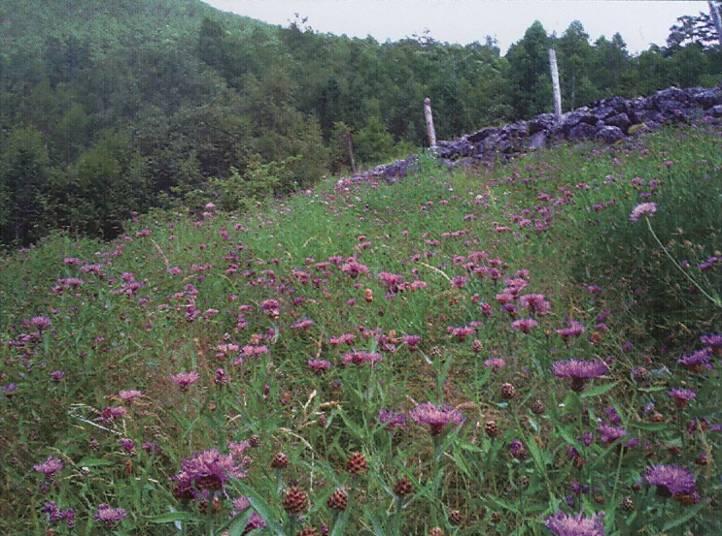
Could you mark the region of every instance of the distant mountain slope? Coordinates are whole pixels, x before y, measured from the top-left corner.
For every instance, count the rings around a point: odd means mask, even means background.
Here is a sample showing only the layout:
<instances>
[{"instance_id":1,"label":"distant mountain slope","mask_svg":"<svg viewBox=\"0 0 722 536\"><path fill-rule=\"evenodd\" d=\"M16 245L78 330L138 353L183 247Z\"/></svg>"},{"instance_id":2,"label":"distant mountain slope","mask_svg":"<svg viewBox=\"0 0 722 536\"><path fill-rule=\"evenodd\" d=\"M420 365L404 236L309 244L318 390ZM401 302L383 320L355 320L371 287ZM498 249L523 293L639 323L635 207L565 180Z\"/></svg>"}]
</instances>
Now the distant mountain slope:
<instances>
[{"instance_id":1,"label":"distant mountain slope","mask_svg":"<svg viewBox=\"0 0 722 536\"><path fill-rule=\"evenodd\" d=\"M250 28L272 28L264 23L247 17L219 11L199 0L113 0L109 1L87 0L0 0L0 45L5 54L20 50L40 50L44 39L72 35L81 41L86 39L97 45L94 49L99 53L121 47L134 46L140 43L174 43L186 47L195 45L200 26L205 17L223 21L231 32L241 33Z\"/></svg>"}]
</instances>

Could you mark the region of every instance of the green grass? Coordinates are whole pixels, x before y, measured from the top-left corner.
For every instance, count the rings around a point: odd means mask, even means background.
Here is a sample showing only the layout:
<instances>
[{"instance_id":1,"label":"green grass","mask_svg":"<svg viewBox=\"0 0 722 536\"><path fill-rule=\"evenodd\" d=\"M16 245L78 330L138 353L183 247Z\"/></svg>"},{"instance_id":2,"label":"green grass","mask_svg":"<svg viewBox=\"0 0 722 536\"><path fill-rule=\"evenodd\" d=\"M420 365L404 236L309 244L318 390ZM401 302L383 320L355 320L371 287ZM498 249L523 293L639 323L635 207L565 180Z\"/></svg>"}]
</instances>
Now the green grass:
<instances>
[{"instance_id":1,"label":"green grass","mask_svg":"<svg viewBox=\"0 0 722 536\"><path fill-rule=\"evenodd\" d=\"M193 215L156 212L130 228L128 237L107 244L55 235L33 248L0 259L1 385L17 384L15 393L0 400L0 529L6 534L44 534L49 523L40 509L47 499L77 512L73 532L61 522L55 528L57 534L201 534L242 533L248 516L230 517L232 498L247 494L254 508L282 533L293 534L291 527L330 525L335 534L425 534L436 525L449 534L545 534L544 520L555 511L605 513L606 534L716 534L720 529L716 507L720 497L717 431L686 432L690 418L721 421L718 369L693 374L676 364L679 355L701 349L700 334L721 331L719 306L690 289L690 278L713 297L720 298L720 267L702 273L695 265L720 251L721 152L719 132L688 128L665 130L629 144L611 147L571 146L536 153L492 170L449 173L423 157L419 172L396 184L363 185L337 192L329 181L310 194L270 201L251 215L218 214L199 223ZM246 478L229 480L210 506L174 498L172 477L193 452L213 448L227 453L229 443L257 436ZM495 299L518 270L529 270L523 294L544 293L552 309L528 335L515 330ZM377 423L380 408L405 411L425 401L450 404L464 413L465 423L436 436L411 421L400 431L388 431ZM658 497L640 478L649 464L679 464L694 471L701 499L692 507ZM551 373L552 362L573 357L606 360L611 371L578 394ZM652 226L677 262L689 260L688 278L663 254L643 221L631 223L627 215L640 199L631 179L659 180ZM378 366L339 364L349 347L333 347L328 338L344 333L357 336L353 348L383 354ZM293 480L310 494L310 510L297 521L283 513L281 493ZM101 409L121 403L112 397L122 389L141 389L144 395L124 417L108 423L97 420ZM233 356L215 356L221 343L265 344L270 352L234 367ZM601 444L597 426L614 407L628 435L608 445ZM427 283L425 287L389 295L377 275L385 271ZM8 343L34 330L22 322L40 314L50 317L53 327L22 347ZM354 280L333 264L316 266L333 256L355 257L369 269ZM101 502L126 509L126 519L106 528L92 517ZM63 460L65 468L49 483L32 467L52 455ZM665 392L679 385L697 389L697 399L677 410ZM325 502L339 485L350 490L348 511L335 516ZM368 472L352 478L343 466L352 451L365 453ZM184 393L168 379L171 373L195 369L201 378ZM565 343L554 331L573 319L585 324L585 333ZM103 264L101 278L64 264L64 256ZM499 269L500 280L468 274L464 264L480 250L474 266ZM86 281L77 291L50 292L58 278L75 276ZM395 482L404 475L414 484L414 493L402 500L392 492ZM474 333L461 342L450 336L447 328L478 322ZM132 296L119 293L125 271L143 284ZM323 375L312 374L305 361L327 358L334 366ZM275 452L287 453L290 467L278 473L269 467ZM266 298L280 301L280 316L272 319L259 308ZM506 359L506 367L495 372L483 365L492 356ZM526 454L514 459L508 448L514 438L523 442ZM417 350L399 343L402 335L421 335ZM573 481L590 488L565 504ZM119 438L132 438L137 445L131 455L119 448ZM222 366L231 382L216 386L213 373ZM308 318L315 322L307 331L292 329L293 322ZM243 330L237 326L240 305L250 305ZM500 393L504 383L513 384L516 396L507 401ZM632 370L645 366L649 380L634 381ZM150 455L140 447L147 440L157 444L160 452ZM191 300L201 314L191 322L185 317ZM450 284L455 275L469 277L460 289ZM484 430L494 420L499 435L490 438ZM615 204L595 213L593 205L615 199ZM453 509L461 512L461 525L448 522ZM534 220L550 219L544 230L535 231ZM546 406L543 414L530 411L535 400ZM708 455L708 465L694 464L701 451ZM588 447L580 440L586 431L595 435ZM493 312L487 319L479 306L488 302ZM55 369L65 372L61 382L49 378ZM529 316L516 299L517 319ZM600 285L601 295L587 292L586 285ZM570 446L578 450L577 464L567 453ZM598 315L611 311L603 326Z\"/></svg>"}]
</instances>

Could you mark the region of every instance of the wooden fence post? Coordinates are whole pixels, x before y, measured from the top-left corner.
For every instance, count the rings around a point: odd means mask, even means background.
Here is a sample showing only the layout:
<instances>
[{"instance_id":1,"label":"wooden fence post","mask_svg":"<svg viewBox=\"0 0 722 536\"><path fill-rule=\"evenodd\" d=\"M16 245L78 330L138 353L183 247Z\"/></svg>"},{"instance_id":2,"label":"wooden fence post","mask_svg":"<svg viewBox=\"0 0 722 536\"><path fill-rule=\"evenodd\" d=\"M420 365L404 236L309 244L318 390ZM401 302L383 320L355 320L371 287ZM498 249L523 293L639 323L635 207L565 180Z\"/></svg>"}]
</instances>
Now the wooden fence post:
<instances>
[{"instance_id":1,"label":"wooden fence post","mask_svg":"<svg viewBox=\"0 0 722 536\"><path fill-rule=\"evenodd\" d=\"M347 130L345 138L346 136L347 148L349 157L352 173L356 173L357 170L356 167L353 150L352 135L350 130Z\"/></svg>"},{"instance_id":2,"label":"wooden fence post","mask_svg":"<svg viewBox=\"0 0 722 536\"><path fill-rule=\"evenodd\" d=\"M428 96L424 100L424 112L427 130L428 141L431 148L436 148L436 136L433 121L433 117L431 107L431 100Z\"/></svg>"},{"instance_id":3,"label":"wooden fence post","mask_svg":"<svg viewBox=\"0 0 722 536\"><path fill-rule=\"evenodd\" d=\"M554 111L557 121L561 121L562 108L561 95L556 55L554 48L550 48L548 51L549 55L550 68L553 88L554 100Z\"/></svg>"}]
</instances>

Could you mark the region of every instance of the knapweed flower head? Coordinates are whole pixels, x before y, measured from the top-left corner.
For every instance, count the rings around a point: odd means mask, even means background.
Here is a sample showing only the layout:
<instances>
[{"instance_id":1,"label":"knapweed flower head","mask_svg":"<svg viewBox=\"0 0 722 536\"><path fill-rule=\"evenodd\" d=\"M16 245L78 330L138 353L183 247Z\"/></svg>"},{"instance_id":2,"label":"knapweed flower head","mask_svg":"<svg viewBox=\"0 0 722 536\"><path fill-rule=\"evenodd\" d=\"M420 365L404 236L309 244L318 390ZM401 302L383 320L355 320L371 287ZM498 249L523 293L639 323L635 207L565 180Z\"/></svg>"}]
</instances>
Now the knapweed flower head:
<instances>
[{"instance_id":1,"label":"knapweed flower head","mask_svg":"<svg viewBox=\"0 0 722 536\"><path fill-rule=\"evenodd\" d=\"M527 318L521 319L512 322L512 328L515 330L520 331L525 334L530 332L534 328L538 326L538 322L531 318Z\"/></svg>"},{"instance_id":2,"label":"knapweed flower head","mask_svg":"<svg viewBox=\"0 0 722 536\"><path fill-rule=\"evenodd\" d=\"M597 430L600 435L600 439L603 444L607 445L617 440L618 439L627 435L627 431L623 427L610 425L610 424L603 423L598 426Z\"/></svg>"},{"instance_id":3,"label":"knapweed flower head","mask_svg":"<svg viewBox=\"0 0 722 536\"><path fill-rule=\"evenodd\" d=\"M33 469L37 472L42 473L47 479L51 479L59 472L63 469L64 465L61 459L51 456L44 461L40 463L33 466Z\"/></svg>"},{"instance_id":4,"label":"knapweed flower head","mask_svg":"<svg viewBox=\"0 0 722 536\"><path fill-rule=\"evenodd\" d=\"M700 338L701 343L708 347L715 353L722 356L722 334L716 333L702 335Z\"/></svg>"},{"instance_id":5,"label":"knapweed flower head","mask_svg":"<svg viewBox=\"0 0 722 536\"><path fill-rule=\"evenodd\" d=\"M73 508L64 509L60 509L55 501L46 501L41 509L41 512L47 514L49 524L54 525L60 522L64 521L68 528L73 528L75 523L75 512Z\"/></svg>"},{"instance_id":6,"label":"knapweed flower head","mask_svg":"<svg viewBox=\"0 0 722 536\"><path fill-rule=\"evenodd\" d=\"M688 354L682 356L678 361L678 363L688 370L695 372L701 372L705 369L711 369L712 367L711 363L712 353L711 348L704 348L704 349Z\"/></svg>"},{"instance_id":7,"label":"knapweed flower head","mask_svg":"<svg viewBox=\"0 0 722 536\"><path fill-rule=\"evenodd\" d=\"M319 359L309 359L307 362L308 367L317 374L321 374L327 370L331 367L331 363L327 360Z\"/></svg>"},{"instance_id":8,"label":"knapweed flower head","mask_svg":"<svg viewBox=\"0 0 722 536\"><path fill-rule=\"evenodd\" d=\"M506 366L506 361L502 358L497 358L493 357L484 361L484 365L486 368L490 368L494 370L498 370Z\"/></svg>"},{"instance_id":9,"label":"knapweed flower head","mask_svg":"<svg viewBox=\"0 0 722 536\"><path fill-rule=\"evenodd\" d=\"M231 478L243 478L246 474L244 469L236 462L231 454L222 454L215 448L197 453L181 462L181 470L172 478L175 482L174 496L183 499L206 499L210 492L221 491Z\"/></svg>"},{"instance_id":10,"label":"knapweed flower head","mask_svg":"<svg viewBox=\"0 0 722 536\"><path fill-rule=\"evenodd\" d=\"M171 380L180 387L181 391L185 391L199 379L199 374L195 371L191 371L187 372L181 372L170 376Z\"/></svg>"},{"instance_id":11,"label":"knapweed flower head","mask_svg":"<svg viewBox=\"0 0 722 536\"><path fill-rule=\"evenodd\" d=\"M571 379L571 386L574 391L582 391L587 381L604 376L609 370L608 366L602 361L598 360L586 360L568 359L570 360L556 361L552 366L552 370L555 376L562 378L567 378Z\"/></svg>"},{"instance_id":12,"label":"knapweed flower head","mask_svg":"<svg viewBox=\"0 0 722 536\"><path fill-rule=\"evenodd\" d=\"M104 422L111 422L117 419L124 417L128 414L128 410L122 406L106 406L100 413L98 419Z\"/></svg>"},{"instance_id":13,"label":"knapweed flower head","mask_svg":"<svg viewBox=\"0 0 722 536\"><path fill-rule=\"evenodd\" d=\"M565 341L573 337L577 337L581 335L585 330L584 325L580 322L575 320L571 320L568 326L556 330L556 333L562 337Z\"/></svg>"},{"instance_id":14,"label":"knapweed flower head","mask_svg":"<svg viewBox=\"0 0 722 536\"><path fill-rule=\"evenodd\" d=\"M630 214L629 219L631 222L635 222L639 221L643 217L650 216L656 213L657 207L656 203L652 202L647 202L636 205Z\"/></svg>"},{"instance_id":15,"label":"knapweed flower head","mask_svg":"<svg viewBox=\"0 0 722 536\"><path fill-rule=\"evenodd\" d=\"M689 401L696 399L696 393L694 390L685 388L673 388L668 391L668 395L673 399L678 407L681 408L685 407Z\"/></svg>"},{"instance_id":16,"label":"knapweed flower head","mask_svg":"<svg viewBox=\"0 0 722 536\"><path fill-rule=\"evenodd\" d=\"M108 526L112 526L121 521L127 517L127 513L125 509L117 507L112 507L106 503L98 505L95 515L95 520L100 522Z\"/></svg>"},{"instance_id":17,"label":"knapweed flower head","mask_svg":"<svg viewBox=\"0 0 722 536\"><path fill-rule=\"evenodd\" d=\"M450 424L461 424L464 419L463 414L459 411L450 406L446 405L438 406L430 402L426 402L418 405L409 412L409 416L415 423L429 426L432 435L438 435L443 431L444 427Z\"/></svg>"},{"instance_id":18,"label":"knapweed flower head","mask_svg":"<svg viewBox=\"0 0 722 536\"><path fill-rule=\"evenodd\" d=\"M345 366L346 365L354 364L359 365L368 363L372 366L382 360L382 356L379 353L362 351L355 351L344 354L342 361Z\"/></svg>"},{"instance_id":19,"label":"knapweed flower head","mask_svg":"<svg viewBox=\"0 0 722 536\"><path fill-rule=\"evenodd\" d=\"M405 427L407 419L407 417L405 413L382 408L379 412L377 417L380 424L389 429L397 429Z\"/></svg>"},{"instance_id":20,"label":"knapweed flower head","mask_svg":"<svg viewBox=\"0 0 722 536\"><path fill-rule=\"evenodd\" d=\"M698 499L698 495L696 489L696 482L695 478L691 472L685 468L677 465L667 465L659 464L648 467L645 472L644 479L648 484L656 487L659 495L666 497L672 497L682 500L686 500L687 498Z\"/></svg>"},{"instance_id":21,"label":"knapweed flower head","mask_svg":"<svg viewBox=\"0 0 722 536\"><path fill-rule=\"evenodd\" d=\"M591 517L587 517L580 513L575 515L562 512L557 512L546 519L545 526L556 536L604 536L604 513L598 513Z\"/></svg>"},{"instance_id":22,"label":"knapweed flower head","mask_svg":"<svg viewBox=\"0 0 722 536\"><path fill-rule=\"evenodd\" d=\"M41 331L47 330L52 324L51 320L46 316L36 316L31 318L30 325Z\"/></svg>"},{"instance_id":23,"label":"knapweed flower head","mask_svg":"<svg viewBox=\"0 0 722 536\"><path fill-rule=\"evenodd\" d=\"M421 336L415 335L403 335L401 338L401 342L408 347L412 349L416 348L420 343L422 339Z\"/></svg>"},{"instance_id":24,"label":"knapweed flower head","mask_svg":"<svg viewBox=\"0 0 722 536\"><path fill-rule=\"evenodd\" d=\"M142 396L142 392L139 390L130 389L128 390L122 390L118 392L118 398L124 402L131 403Z\"/></svg>"},{"instance_id":25,"label":"knapweed flower head","mask_svg":"<svg viewBox=\"0 0 722 536\"><path fill-rule=\"evenodd\" d=\"M527 451L522 441L518 439L513 439L510 443L508 448L510 453L513 458L518 459L523 459L527 456Z\"/></svg>"},{"instance_id":26,"label":"knapweed flower head","mask_svg":"<svg viewBox=\"0 0 722 536\"><path fill-rule=\"evenodd\" d=\"M467 337L475 332L475 328L471 326L449 326L447 329L448 334L455 338L460 342L464 341Z\"/></svg>"},{"instance_id":27,"label":"knapweed flower head","mask_svg":"<svg viewBox=\"0 0 722 536\"><path fill-rule=\"evenodd\" d=\"M527 309L531 313L540 316L548 314L551 309L551 305L542 294L529 294L521 296L520 301L521 305Z\"/></svg>"}]
</instances>

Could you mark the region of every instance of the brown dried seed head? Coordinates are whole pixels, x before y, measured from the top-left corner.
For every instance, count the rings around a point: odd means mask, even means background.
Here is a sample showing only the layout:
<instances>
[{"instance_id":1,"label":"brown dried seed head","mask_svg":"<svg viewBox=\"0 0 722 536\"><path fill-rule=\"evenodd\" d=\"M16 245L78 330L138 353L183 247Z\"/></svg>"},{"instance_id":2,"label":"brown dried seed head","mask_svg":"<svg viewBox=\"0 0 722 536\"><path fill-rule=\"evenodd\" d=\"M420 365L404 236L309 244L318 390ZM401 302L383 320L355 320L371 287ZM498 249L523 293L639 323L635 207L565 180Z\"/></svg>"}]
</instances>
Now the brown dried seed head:
<instances>
[{"instance_id":1,"label":"brown dried seed head","mask_svg":"<svg viewBox=\"0 0 722 536\"><path fill-rule=\"evenodd\" d=\"M271 467L275 469L285 469L288 465L289 461L287 455L282 452L278 452L273 458L271 462Z\"/></svg>"},{"instance_id":2,"label":"brown dried seed head","mask_svg":"<svg viewBox=\"0 0 722 536\"><path fill-rule=\"evenodd\" d=\"M308 508L309 500L306 492L298 487L292 486L286 490L283 499L283 508L290 514L294 515L302 513Z\"/></svg>"},{"instance_id":3,"label":"brown dried seed head","mask_svg":"<svg viewBox=\"0 0 722 536\"><path fill-rule=\"evenodd\" d=\"M428 534L430 536L444 536L444 534L443 530L439 527L435 527L431 529L430 530Z\"/></svg>"},{"instance_id":4,"label":"brown dried seed head","mask_svg":"<svg viewBox=\"0 0 722 536\"><path fill-rule=\"evenodd\" d=\"M545 407L544 403L540 400L536 399L532 404L531 407L531 411L535 414L539 415L544 413L545 411Z\"/></svg>"},{"instance_id":5,"label":"brown dried seed head","mask_svg":"<svg viewBox=\"0 0 722 536\"><path fill-rule=\"evenodd\" d=\"M448 517L450 523L455 526L460 526L463 522L463 517L460 511L458 510L451 510Z\"/></svg>"},{"instance_id":6,"label":"brown dried seed head","mask_svg":"<svg viewBox=\"0 0 722 536\"><path fill-rule=\"evenodd\" d=\"M316 528L312 527L306 527L302 529L297 533L297 536L319 536L319 533Z\"/></svg>"},{"instance_id":7,"label":"brown dried seed head","mask_svg":"<svg viewBox=\"0 0 722 536\"><path fill-rule=\"evenodd\" d=\"M342 488L338 488L330 496L327 501L327 505L330 509L334 510L343 511L347 508L348 502L348 493Z\"/></svg>"},{"instance_id":8,"label":"brown dried seed head","mask_svg":"<svg viewBox=\"0 0 722 536\"><path fill-rule=\"evenodd\" d=\"M366 472L368 468L368 464L364 455L360 452L353 452L346 462L346 470L353 475L357 475Z\"/></svg>"},{"instance_id":9,"label":"brown dried seed head","mask_svg":"<svg viewBox=\"0 0 722 536\"><path fill-rule=\"evenodd\" d=\"M402 477L404 478L399 479L394 486L394 493L399 497L405 497L413 492L413 485L406 477Z\"/></svg>"},{"instance_id":10,"label":"brown dried seed head","mask_svg":"<svg viewBox=\"0 0 722 536\"><path fill-rule=\"evenodd\" d=\"M496 438L499 434L499 430L496 421L492 420L488 420L485 424L484 428L486 435L492 438Z\"/></svg>"},{"instance_id":11,"label":"brown dried seed head","mask_svg":"<svg viewBox=\"0 0 722 536\"><path fill-rule=\"evenodd\" d=\"M514 386L510 383L504 383L501 387L501 395L503 399L508 400L513 399L516 395L516 391Z\"/></svg>"}]
</instances>

